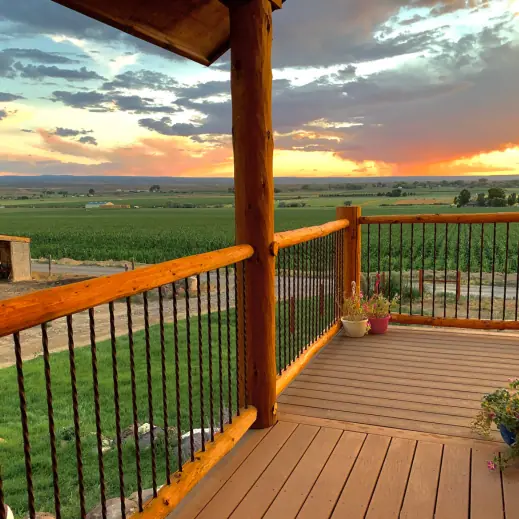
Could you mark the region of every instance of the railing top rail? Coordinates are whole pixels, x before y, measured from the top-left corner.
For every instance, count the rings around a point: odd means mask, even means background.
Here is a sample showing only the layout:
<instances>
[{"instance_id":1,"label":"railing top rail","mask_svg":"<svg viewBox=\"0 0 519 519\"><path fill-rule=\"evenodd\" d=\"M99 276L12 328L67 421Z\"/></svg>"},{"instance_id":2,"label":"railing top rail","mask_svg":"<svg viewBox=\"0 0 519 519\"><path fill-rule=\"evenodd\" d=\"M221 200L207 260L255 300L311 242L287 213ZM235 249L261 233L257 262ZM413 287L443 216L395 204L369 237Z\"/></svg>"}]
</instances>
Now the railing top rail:
<instances>
[{"instance_id":1,"label":"railing top rail","mask_svg":"<svg viewBox=\"0 0 519 519\"><path fill-rule=\"evenodd\" d=\"M359 218L359 224L398 224L427 223L433 224L436 223L464 223L468 224L495 223L515 223L519 222L519 212L503 212L501 213L482 213L448 214L432 214L410 215L393 215L367 216Z\"/></svg>"},{"instance_id":2,"label":"railing top rail","mask_svg":"<svg viewBox=\"0 0 519 519\"><path fill-rule=\"evenodd\" d=\"M127 272L120 273L44 290L6 300L0 302L0 337L33 327L46 322L120 299L138 294L193 275L224 267L249 258L253 255L254 251L250 245L239 245L215 251L181 258Z\"/></svg>"},{"instance_id":3,"label":"railing top rail","mask_svg":"<svg viewBox=\"0 0 519 519\"><path fill-rule=\"evenodd\" d=\"M349 225L349 221L345 219L332 221L322 225L308 227L289 231L279 232L274 235L273 249L273 253L276 254L278 249L286 248L295 245L328 235L341 229L347 228Z\"/></svg>"}]
</instances>

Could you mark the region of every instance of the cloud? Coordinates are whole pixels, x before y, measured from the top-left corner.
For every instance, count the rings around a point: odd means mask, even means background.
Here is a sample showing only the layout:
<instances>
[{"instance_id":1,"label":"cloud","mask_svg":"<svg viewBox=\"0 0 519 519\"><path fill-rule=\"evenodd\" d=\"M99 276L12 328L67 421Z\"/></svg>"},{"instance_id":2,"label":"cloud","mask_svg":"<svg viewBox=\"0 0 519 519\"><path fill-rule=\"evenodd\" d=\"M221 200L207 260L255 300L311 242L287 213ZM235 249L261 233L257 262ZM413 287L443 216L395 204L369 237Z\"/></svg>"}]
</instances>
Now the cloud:
<instances>
[{"instance_id":1,"label":"cloud","mask_svg":"<svg viewBox=\"0 0 519 519\"><path fill-rule=\"evenodd\" d=\"M142 97L135 95L124 95L116 93L100 93L96 91L75 92L63 91L53 91L51 100L55 102L60 102L71 107L81 109L86 109L92 112L126 111L132 113L140 114L157 113L174 113L183 110L174 104L166 105L155 105L153 98Z\"/></svg>"},{"instance_id":2,"label":"cloud","mask_svg":"<svg viewBox=\"0 0 519 519\"><path fill-rule=\"evenodd\" d=\"M142 69L137 71L129 71L117 75L110 81L103 84L101 89L109 91L119 89L125 89L136 90L143 89L162 90L167 91L171 90L179 84L176 80L169 76L159 72Z\"/></svg>"},{"instance_id":3,"label":"cloud","mask_svg":"<svg viewBox=\"0 0 519 519\"><path fill-rule=\"evenodd\" d=\"M94 137L90 136L83 136L79 138L78 141L84 144L88 144L96 146L98 145L97 141Z\"/></svg>"},{"instance_id":4,"label":"cloud","mask_svg":"<svg viewBox=\"0 0 519 519\"><path fill-rule=\"evenodd\" d=\"M24 97L20 95L10 94L11 93L0 92L0 102L8 102L17 100L22 99L24 99Z\"/></svg>"},{"instance_id":5,"label":"cloud","mask_svg":"<svg viewBox=\"0 0 519 519\"><path fill-rule=\"evenodd\" d=\"M13 62L13 58L6 54L0 52L0 77L4 77L11 78L15 76L15 73L12 68Z\"/></svg>"},{"instance_id":6,"label":"cloud","mask_svg":"<svg viewBox=\"0 0 519 519\"><path fill-rule=\"evenodd\" d=\"M21 77L31 79L54 78L59 78L74 81L100 80L104 78L93 70L89 70L85 67L81 67L80 69L65 69L54 66L36 65L24 65L20 62L16 62L13 67L19 72Z\"/></svg>"},{"instance_id":7,"label":"cloud","mask_svg":"<svg viewBox=\"0 0 519 519\"><path fill-rule=\"evenodd\" d=\"M8 112L4 109L0 109L0 121L1 121L7 117L8 116Z\"/></svg>"},{"instance_id":8,"label":"cloud","mask_svg":"<svg viewBox=\"0 0 519 519\"><path fill-rule=\"evenodd\" d=\"M31 48L7 48L2 51L2 54L18 59L23 59L38 63L51 64L70 64L79 63L80 60L72 59L62 54L55 52L46 52L39 49Z\"/></svg>"},{"instance_id":9,"label":"cloud","mask_svg":"<svg viewBox=\"0 0 519 519\"><path fill-rule=\"evenodd\" d=\"M57 127L53 133L61 137L75 137L81 135L85 135L89 133L92 133L92 130L76 130L68 128L58 127Z\"/></svg>"}]
</instances>

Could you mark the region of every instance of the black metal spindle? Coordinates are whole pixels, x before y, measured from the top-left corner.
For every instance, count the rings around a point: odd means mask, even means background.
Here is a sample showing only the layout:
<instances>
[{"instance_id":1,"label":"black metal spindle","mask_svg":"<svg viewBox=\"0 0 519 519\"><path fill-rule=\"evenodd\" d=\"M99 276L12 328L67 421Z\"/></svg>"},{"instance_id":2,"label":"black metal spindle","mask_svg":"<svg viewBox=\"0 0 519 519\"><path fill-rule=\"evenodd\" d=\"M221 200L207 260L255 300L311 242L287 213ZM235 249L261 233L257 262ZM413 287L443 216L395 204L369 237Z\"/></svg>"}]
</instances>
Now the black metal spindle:
<instances>
[{"instance_id":1,"label":"black metal spindle","mask_svg":"<svg viewBox=\"0 0 519 519\"><path fill-rule=\"evenodd\" d=\"M6 510L5 499L3 489L3 479L2 468L0 465L0 519L7 519L6 514Z\"/></svg>"},{"instance_id":2,"label":"black metal spindle","mask_svg":"<svg viewBox=\"0 0 519 519\"><path fill-rule=\"evenodd\" d=\"M48 426L50 445L52 473L53 482L54 500L56 519L60 519L61 515L61 508L59 484L58 467L54 418L51 372L48 342L47 323L42 323L41 326L43 355L47 406L48 422Z\"/></svg>"},{"instance_id":3,"label":"black metal spindle","mask_svg":"<svg viewBox=\"0 0 519 519\"><path fill-rule=\"evenodd\" d=\"M198 335L198 349L199 371L200 414L201 442L201 449L203 453L205 450L205 419L204 396L204 379L203 344L202 317L201 292L201 281L200 274L197 274L196 278L197 284L197 313Z\"/></svg>"},{"instance_id":4,"label":"black metal spindle","mask_svg":"<svg viewBox=\"0 0 519 519\"><path fill-rule=\"evenodd\" d=\"M323 243L322 238L318 238L317 241L318 252L317 256L318 264L318 269L317 269L319 278L318 283L318 306L319 310L318 317L318 338L322 335L324 326L324 261L324 256Z\"/></svg>"},{"instance_id":5,"label":"black metal spindle","mask_svg":"<svg viewBox=\"0 0 519 519\"><path fill-rule=\"evenodd\" d=\"M295 252L294 272L295 278L295 287L296 285L294 300L295 298L294 307L294 327L295 331L296 351L296 357L300 356L301 350L299 327L299 312L298 307L300 303L300 267L299 263L300 253L300 248L298 243L294 246Z\"/></svg>"},{"instance_id":6,"label":"black metal spindle","mask_svg":"<svg viewBox=\"0 0 519 519\"><path fill-rule=\"evenodd\" d=\"M367 269L366 280L367 286L366 284L367 297L371 296L370 295L370 250L371 246L370 245L370 232L371 224L367 224Z\"/></svg>"},{"instance_id":7,"label":"black metal spindle","mask_svg":"<svg viewBox=\"0 0 519 519\"><path fill-rule=\"evenodd\" d=\"M68 343L71 388L75 441L76 459L78 479L80 514L81 519L86 518L85 494L84 483L82 454L79 409L78 400L75 355L75 348L73 334L73 328L72 315L66 316Z\"/></svg>"},{"instance_id":8,"label":"black metal spindle","mask_svg":"<svg viewBox=\"0 0 519 519\"><path fill-rule=\"evenodd\" d=\"M276 259L276 271L277 293L277 340L278 338L277 350L278 374L282 374L281 373L283 369L282 360L282 325L281 308L282 304L281 291L281 280L280 257L280 251L278 251L278 255ZM235 278L235 284L236 282L236 276Z\"/></svg>"},{"instance_id":9,"label":"black metal spindle","mask_svg":"<svg viewBox=\"0 0 519 519\"><path fill-rule=\"evenodd\" d=\"M151 347L149 325L149 316L148 293L144 291L143 296L144 318L145 348L146 367L147 379L148 413L148 420L150 427L150 447L152 476L152 483L153 497L157 497L156 470L155 440L153 404L152 372L151 357Z\"/></svg>"},{"instance_id":10,"label":"black metal spindle","mask_svg":"<svg viewBox=\"0 0 519 519\"><path fill-rule=\"evenodd\" d=\"M471 273L471 262L472 248L471 244L472 240L472 224L469 224L468 245L467 272L468 270L467 279L467 295L466 316L467 320L470 316L470 295Z\"/></svg>"},{"instance_id":11,"label":"black metal spindle","mask_svg":"<svg viewBox=\"0 0 519 519\"><path fill-rule=\"evenodd\" d=\"M285 306L287 313L287 321L285 325L288 329L288 352L289 364L292 364L293 360L293 350L292 346L293 340L293 335L291 326L292 314L292 257L292 249L287 247L286 252L288 256L288 274L286 273L287 265L285 262L285 274L287 277L287 288L288 292L286 301L285 302Z\"/></svg>"},{"instance_id":12,"label":"black metal spindle","mask_svg":"<svg viewBox=\"0 0 519 519\"><path fill-rule=\"evenodd\" d=\"M516 278L515 309L515 321L519 320L518 319L519 301L519 243L518 241L517 248L517 259L516 274Z\"/></svg>"},{"instance_id":13,"label":"black metal spindle","mask_svg":"<svg viewBox=\"0 0 519 519\"><path fill-rule=\"evenodd\" d=\"M312 326L312 332L311 343L315 342L317 338L318 334L318 301L317 289L318 283L317 260L317 255L316 251L317 245L315 238L311 243L312 247L312 253L311 257L312 265Z\"/></svg>"},{"instance_id":14,"label":"black metal spindle","mask_svg":"<svg viewBox=\"0 0 519 519\"><path fill-rule=\"evenodd\" d=\"M236 412L237 416L240 416L240 401L241 395L240 372L240 330L239 321L240 309L238 301L238 270L242 264L236 264L234 271L234 287L235 309L235 344L236 358L235 362L236 370ZM279 267L279 257L278 259L278 275L277 279L278 285L278 291L280 286ZM281 302L278 295L278 312L279 310ZM281 349L281 343L277 346ZM279 326L281 326L281 322L279 322ZM281 362L280 364L280 372L281 370Z\"/></svg>"},{"instance_id":15,"label":"black metal spindle","mask_svg":"<svg viewBox=\"0 0 519 519\"><path fill-rule=\"evenodd\" d=\"M437 225L438 224L434 223L434 227L433 248L433 285L432 308L432 314L433 318L435 315L435 303L436 297L435 299L436 289L436 261L437 239Z\"/></svg>"},{"instance_id":16,"label":"black metal spindle","mask_svg":"<svg viewBox=\"0 0 519 519\"><path fill-rule=\"evenodd\" d=\"M105 482L104 469L103 453L102 434L100 409L97 358L97 348L95 330L94 309L90 307L88 311L89 317L91 351L92 375L93 381L94 403L94 407L96 427L97 449L100 487L101 507L103 519L106 519L107 512L106 507Z\"/></svg>"},{"instance_id":17,"label":"black metal spindle","mask_svg":"<svg viewBox=\"0 0 519 519\"><path fill-rule=\"evenodd\" d=\"M421 292L420 296L421 298L421 311L420 315L424 316L424 301L425 285L424 281L425 277L425 240L426 226L424 222L422 225L422 257L421 280L420 284Z\"/></svg>"},{"instance_id":18,"label":"black metal spindle","mask_svg":"<svg viewBox=\"0 0 519 519\"><path fill-rule=\"evenodd\" d=\"M182 459L182 440L181 417L181 406L180 383L180 369L179 346L178 319L178 310L176 286L173 282L172 287L173 314L174 344L175 372L175 386L176 408L177 447L177 455L178 471L182 471L183 460ZM209 353L209 360L211 363L211 357Z\"/></svg>"},{"instance_id":19,"label":"black metal spindle","mask_svg":"<svg viewBox=\"0 0 519 519\"><path fill-rule=\"evenodd\" d=\"M444 305L443 314L446 318L447 298L447 288L448 266L448 233L449 227L447 222L445 225L445 240L444 263L444 302L443 300Z\"/></svg>"},{"instance_id":20,"label":"black metal spindle","mask_svg":"<svg viewBox=\"0 0 519 519\"><path fill-rule=\"evenodd\" d=\"M282 270L283 282L283 316L281 324L283 333L283 368L286 369L288 365L287 345L287 328L288 324L287 313L288 302L287 295L287 284L286 261L286 249L281 249L280 252L279 259L283 266Z\"/></svg>"},{"instance_id":21,"label":"black metal spindle","mask_svg":"<svg viewBox=\"0 0 519 519\"><path fill-rule=\"evenodd\" d=\"M133 326L131 302L131 297L126 297L127 313L128 339L129 346L130 368L132 403L133 430L135 449L136 473L137 481L138 503L139 511L143 511L142 488L141 470L140 459L140 451L138 425L137 392L136 394L136 375L135 370L134 347Z\"/></svg>"},{"instance_id":22,"label":"black metal spindle","mask_svg":"<svg viewBox=\"0 0 519 519\"><path fill-rule=\"evenodd\" d=\"M410 247L410 274L409 281L410 303L410 310L409 312L412 316L413 292L413 253L414 231L414 223L411 224Z\"/></svg>"},{"instance_id":23,"label":"black metal spindle","mask_svg":"<svg viewBox=\"0 0 519 519\"><path fill-rule=\"evenodd\" d=\"M403 225L401 222L400 227L400 275L399 282L400 280L399 295L399 312L402 313L402 307L403 285Z\"/></svg>"},{"instance_id":24,"label":"black metal spindle","mask_svg":"<svg viewBox=\"0 0 519 519\"><path fill-rule=\"evenodd\" d=\"M32 473L31 450L28 426L27 407L24 379L20 337L19 332L15 332L13 336L16 362L17 378L21 418L22 431L24 450L25 472L27 484L28 510L30 519L35 519L35 510L34 491Z\"/></svg>"},{"instance_id":25,"label":"black metal spindle","mask_svg":"<svg viewBox=\"0 0 519 519\"><path fill-rule=\"evenodd\" d=\"M195 458L193 423L193 409L192 364L191 332L190 319L190 305L189 282L188 278L184 278L184 285L185 306L186 318L186 338L187 360L188 388L188 414L189 428L190 450L191 461L193 462Z\"/></svg>"},{"instance_id":26,"label":"black metal spindle","mask_svg":"<svg viewBox=\"0 0 519 519\"><path fill-rule=\"evenodd\" d=\"M223 432L224 428L223 399L223 360L222 356L223 352L222 341L222 337L221 294L221 283L220 270L216 269L217 283L217 301L218 335L218 361L219 383L219 406L220 428L220 432Z\"/></svg>"},{"instance_id":27,"label":"black metal spindle","mask_svg":"<svg viewBox=\"0 0 519 519\"><path fill-rule=\"evenodd\" d=\"M455 318L459 317L458 316L458 298L461 296L458 292L458 286L461 289L458 284L458 279L460 267L459 262L460 264L460 235L461 225L459 222L457 225L457 233L456 256L456 290L455 313Z\"/></svg>"},{"instance_id":28,"label":"black metal spindle","mask_svg":"<svg viewBox=\"0 0 519 519\"><path fill-rule=\"evenodd\" d=\"M227 365L228 399L228 405L229 423L232 423L232 408L233 410L232 401L232 385L231 362L231 337L230 314L230 306L229 273L229 268L227 265L225 268L225 277L226 299L226 318L227 340Z\"/></svg>"},{"instance_id":29,"label":"black metal spindle","mask_svg":"<svg viewBox=\"0 0 519 519\"><path fill-rule=\"evenodd\" d=\"M497 227L497 223L493 223L493 245L492 260L491 283L491 302L490 319L493 320L494 310L494 298L495 276L495 272L496 252L496 248L497 242L496 244L497 235L496 237Z\"/></svg>"},{"instance_id":30,"label":"black metal spindle","mask_svg":"<svg viewBox=\"0 0 519 519\"><path fill-rule=\"evenodd\" d=\"M388 259L389 264L388 267L388 293L387 295L390 299L392 296L391 290L392 276L392 224L389 224L389 228L388 253L389 258Z\"/></svg>"},{"instance_id":31,"label":"black metal spindle","mask_svg":"<svg viewBox=\"0 0 519 519\"><path fill-rule=\"evenodd\" d=\"M116 443L118 463L119 489L120 506L122 519L126 518L125 495L123 462L122 441L120 413L119 390L118 371L117 350L115 322L114 309L114 303L110 301L109 306L110 333L111 343L112 369L112 373L114 393L114 409L115 417L116 439Z\"/></svg>"},{"instance_id":32,"label":"black metal spindle","mask_svg":"<svg viewBox=\"0 0 519 519\"><path fill-rule=\"evenodd\" d=\"M507 221L506 228L506 237L505 252L504 275L504 283L503 306L503 315L502 319L505 320L506 318L506 300L507 292L508 270L508 265L509 243L509 235L510 225Z\"/></svg>"},{"instance_id":33,"label":"black metal spindle","mask_svg":"<svg viewBox=\"0 0 519 519\"><path fill-rule=\"evenodd\" d=\"M207 272L206 276L207 286L207 322L208 344L208 366L209 390L210 434L211 441L214 441L214 401L213 378L213 364L212 341L211 304L211 285L210 272ZM239 351L237 345L237 363L239 359ZM236 296L236 302L238 299ZM237 286L236 280L235 285Z\"/></svg>"},{"instance_id":34,"label":"black metal spindle","mask_svg":"<svg viewBox=\"0 0 519 519\"><path fill-rule=\"evenodd\" d=\"M328 244L327 259L328 274L327 281L327 293L326 297L327 305L327 324L326 328L329 329L332 321L332 312L333 308L331 308L330 303L330 295L333 293L332 288L333 288L332 283L334 253L332 240L334 236L332 234L327 237Z\"/></svg>"},{"instance_id":35,"label":"black metal spindle","mask_svg":"<svg viewBox=\"0 0 519 519\"><path fill-rule=\"evenodd\" d=\"M377 273L380 274L381 270L381 225L379 222L378 227L378 250L377 255L378 259L377 264Z\"/></svg>"},{"instance_id":36,"label":"black metal spindle","mask_svg":"<svg viewBox=\"0 0 519 519\"><path fill-rule=\"evenodd\" d=\"M484 237L484 225L482 222L481 226L480 251L480 267L479 288L479 292L478 315L478 319L481 319L481 311L482 295L483 275L483 271Z\"/></svg>"},{"instance_id":37,"label":"black metal spindle","mask_svg":"<svg viewBox=\"0 0 519 519\"><path fill-rule=\"evenodd\" d=\"M242 270L243 308L243 334L244 356L244 388L245 408L248 409L248 369L247 338L247 302L246 279L246 264L244 261Z\"/></svg>"},{"instance_id":38,"label":"black metal spindle","mask_svg":"<svg viewBox=\"0 0 519 519\"><path fill-rule=\"evenodd\" d=\"M165 451L166 481L168 485L172 482L170 477L171 471L169 444L169 430L168 407L168 401L167 397L168 393L167 384L166 354L165 341L165 326L164 313L163 290L164 287L159 287L159 320L160 336L161 358L161 377L162 381L163 413Z\"/></svg>"},{"instance_id":39,"label":"black metal spindle","mask_svg":"<svg viewBox=\"0 0 519 519\"><path fill-rule=\"evenodd\" d=\"M305 289L306 295L305 299L306 303L306 324L307 322L306 331L306 348L310 345L312 341L312 315L311 282L311 266L312 268L311 259L312 246L311 242L305 242L306 254L306 259L305 266L306 270L305 281Z\"/></svg>"}]
</instances>

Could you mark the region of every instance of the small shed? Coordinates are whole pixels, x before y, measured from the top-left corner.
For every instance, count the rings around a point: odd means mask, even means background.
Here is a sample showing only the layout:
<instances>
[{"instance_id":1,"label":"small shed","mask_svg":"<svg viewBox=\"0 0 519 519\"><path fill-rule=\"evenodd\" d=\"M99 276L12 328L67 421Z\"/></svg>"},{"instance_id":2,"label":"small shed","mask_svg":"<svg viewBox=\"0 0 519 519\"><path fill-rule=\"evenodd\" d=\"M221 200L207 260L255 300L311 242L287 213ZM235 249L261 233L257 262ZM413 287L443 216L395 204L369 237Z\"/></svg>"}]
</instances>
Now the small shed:
<instances>
[{"instance_id":1,"label":"small shed","mask_svg":"<svg viewBox=\"0 0 519 519\"><path fill-rule=\"evenodd\" d=\"M29 280L32 278L31 267L30 242L30 238L14 236L0 235L0 279L7 279L14 282Z\"/></svg>"}]
</instances>

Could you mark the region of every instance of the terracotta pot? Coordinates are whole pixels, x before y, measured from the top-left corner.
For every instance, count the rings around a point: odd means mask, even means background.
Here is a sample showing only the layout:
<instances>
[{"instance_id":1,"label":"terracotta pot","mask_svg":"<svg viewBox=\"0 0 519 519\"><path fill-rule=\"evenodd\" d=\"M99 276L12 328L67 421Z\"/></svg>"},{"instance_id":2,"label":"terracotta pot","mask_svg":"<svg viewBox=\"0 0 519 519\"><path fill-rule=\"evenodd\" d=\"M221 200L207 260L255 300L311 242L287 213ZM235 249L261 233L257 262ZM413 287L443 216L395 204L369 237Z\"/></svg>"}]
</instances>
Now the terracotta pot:
<instances>
[{"instance_id":1,"label":"terracotta pot","mask_svg":"<svg viewBox=\"0 0 519 519\"><path fill-rule=\"evenodd\" d=\"M371 329L370 328L370 333L375 334L383 334L387 332L388 326L390 319L389 315L382 318L370 318L369 321Z\"/></svg>"},{"instance_id":2,"label":"terracotta pot","mask_svg":"<svg viewBox=\"0 0 519 519\"><path fill-rule=\"evenodd\" d=\"M346 334L349 337L358 338L362 337L367 334L368 326L368 319L360 321L350 321L341 317L342 324Z\"/></svg>"}]
</instances>

